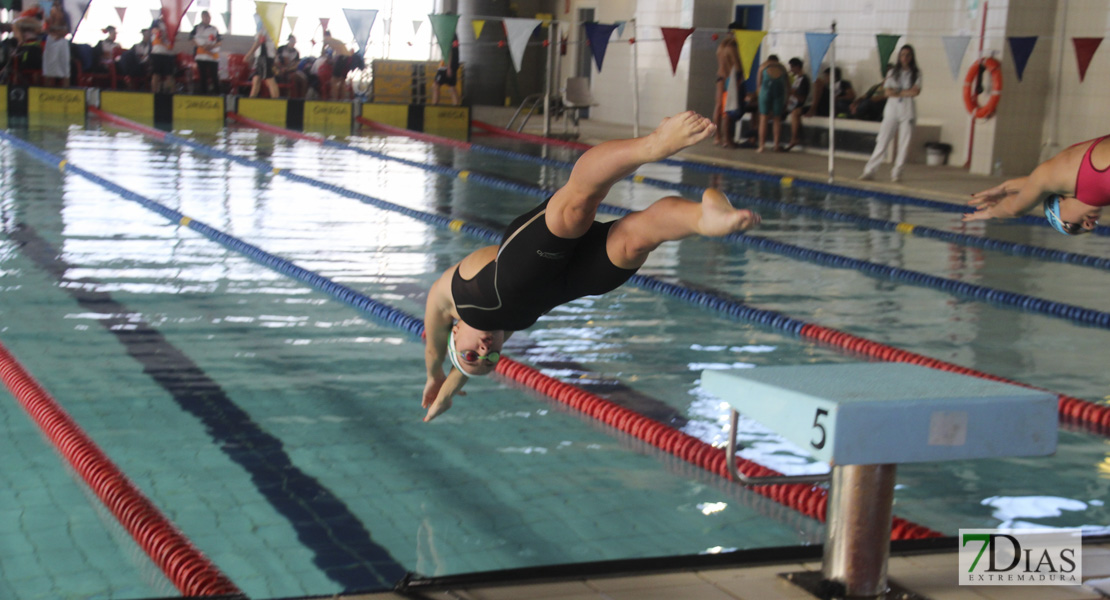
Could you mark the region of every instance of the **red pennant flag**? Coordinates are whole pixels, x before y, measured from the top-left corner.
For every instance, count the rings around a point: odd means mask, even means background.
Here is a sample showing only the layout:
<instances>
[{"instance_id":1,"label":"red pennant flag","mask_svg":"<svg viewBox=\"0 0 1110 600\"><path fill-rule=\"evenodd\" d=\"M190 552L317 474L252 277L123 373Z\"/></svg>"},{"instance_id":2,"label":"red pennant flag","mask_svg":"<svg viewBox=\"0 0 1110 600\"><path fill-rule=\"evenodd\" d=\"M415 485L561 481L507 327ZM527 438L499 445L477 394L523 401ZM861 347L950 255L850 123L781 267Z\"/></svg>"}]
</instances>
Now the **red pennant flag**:
<instances>
[{"instance_id":1,"label":"red pennant flag","mask_svg":"<svg viewBox=\"0 0 1110 600\"><path fill-rule=\"evenodd\" d=\"M330 19L331 18L319 18L321 28L326 31L327 29L328 31L328 26Z\"/></svg>"},{"instance_id":2,"label":"red pennant flag","mask_svg":"<svg viewBox=\"0 0 1110 600\"><path fill-rule=\"evenodd\" d=\"M172 48L181 23L182 18L192 0L162 0L161 18L164 22L166 29L168 46Z\"/></svg>"},{"instance_id":3,"label":"red pennant flag","mask_svg":"<svg viewBox=\"0 0 1110 600\"><path fill-rule=\"evenodd\" d=\"M1079 81L1083 82L1088 67L1103 38L1078 38L1073 38L1079 70Z\"/></svg>"},{"instance_id":4,"label":"red pennant flag","mask_svg":"<svg viewBox=\"0 0 1110 600\"><path fill-rule=\"evenodd\" d=\"M682 28L662 27L661 30L672 66L672 74L676 73L678 61L681 53L681 50L687 38L694 32L694 28Z\"/></svg>"}]
</instances>

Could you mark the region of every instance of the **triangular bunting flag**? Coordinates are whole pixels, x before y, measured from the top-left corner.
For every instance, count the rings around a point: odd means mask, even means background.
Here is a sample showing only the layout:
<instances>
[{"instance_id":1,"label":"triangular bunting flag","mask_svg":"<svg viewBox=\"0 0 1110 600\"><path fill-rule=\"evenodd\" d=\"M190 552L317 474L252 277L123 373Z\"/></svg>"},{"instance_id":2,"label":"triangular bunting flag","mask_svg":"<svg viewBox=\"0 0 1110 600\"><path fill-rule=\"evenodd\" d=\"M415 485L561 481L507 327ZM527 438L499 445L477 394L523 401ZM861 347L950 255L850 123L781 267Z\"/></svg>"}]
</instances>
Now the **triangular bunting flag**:
<instances>
[{"instance_id":1,"label":"triangular bunting flag","mask_svg":"<svg viewBox=\"0 0 1110 600\"><path fill-rule=\"evenodd\" d=\"M474 34L475 39L478 39L480 36L483 28L485 24L485 20L473 19L471 23Z\"/></svg>"},{"instance_id":2,"label":"triangular bunting flag","mask_svg":"<svg viewBox=\"0 0 1110 600\"><path fill-rule=\"evenodd\" d=\"M733 30L733 33L737 41L740 59L744 74L744 81L750 77L754 62L760 46L767 32L763 31Z\"/></svg>"},{"instance_id":3,"label":"triangular bunting flag","mask_svg":"<svg viewBox=\"0 0 1110 600\"><path fill-rule=\"evenodd\" d=\"M69 21L71 28L71 33L76 33L83 19L91 1L92 0L63 0L63 8Z\"/></svg>"},{"instance_id":4,"label":"triangular bunting flag","mask_svg":"<svg viewBox=\"0 0 1110 600\"><path fill-rule=\"evenodd\" d=\"M624 20L614 21L617 28L618 38L622 38L625 28L628 22Z\"/></svg>"},{"instance_id":5,"label":"triangular bunting flag","mask_svg":"<svg viewBox=\"0 0 1110 600\"><path fill-rule=\"evenodd\" d=\"M330 20L330 18L323 18L325 17L319 18L319 20L321 29L327 31Z\"/></svg>"},{"instance_id":6,"label":"triangular bunting flag","mask_svg":"<svg viewBox=\"0 0 1110 600\"><path fill-rule=\"evenodd\" d=\"M349 26L354 36L355 41L364 55L368 42L372 27L378 13L377 9L354 9L344 8L343 12L347 20Z\"/></svg>"},{"instance_id":7,"label":"triangular bunting flag","mask_svg":"<svg viewBox=\"0 0 1110 600\"><path fill-rule=\"evenodd\" d=\"M881 72L884 78L885 78L890 67L889 63L890 57L901 35L887 34L877 34L876 36Z\"/></svg>"},{"instance_id":8,"label":"triangular bunting flag","mask_svg":"<svg viewBox=\"0 0 1110 600\"><path fill-rule=\"evenodd\" d=\"M1079 79L1082 84L1089 65L1103 38L1073 38L1079 70Z\"/></svg>"},{"instance_id":9,"label":"triangular bunting flag","mask_svg":"<svg viewBox=\"0 0 1110 600\"><path fill-rule=\"evenodd\" d=\"M459 15L455 14L429 14L428 17L432 25L434 34L438 42L445 63L450 62L451 48L456 36L457 26Z\"/></svg>"},{"instance_id":10,"label":"triangular bunting flag","mask_svg":"<svg viewBox=\"0 0 1110 600\"><path fill-rule=\"evenodd\" d=\"M121 25L124 19L124 16L126 12L126 7L115 7L115 9L118 15Z\"/></svg>"},{"instance_id":11,"label":"triangular bunting flag","mask_svg":"<svg viewBox=\"0 0 1110 600\"><path fill-rule=\"evenodd\" d=\"M520 72L522 58L528 42L536 28L540 25L542 21L537 19L511 18L506 18L502 20L505 27L510 54L517 72Z\"/></svg>"},{"instance_id":12,"label":"triangular bunting flag","mask_svg":"<svg viewBox=\"0 0 1110 600\"><path fill-rule=\"evenodd\" d=\"M231 14L230 10L225 12L221 13L226 29L230 31L231 23Z\"/></svg>"},{"instance_id":13,"label":"triangular bunting flag","mask_svg":"<svg viewBox=\"0 0 1110 600\"><path fill-rule=\"evenodd\" d=\"M413 20L413 27L414 35L418 34L418 33L423 21L419 20Z\"/></svg>"},{"instance_id":14,"label":"triangular bunting flag","mask_svg":"<svg viewBox=\"0 0 1110 600\"><path fill-rule=\"evenodd\" d=\"M186 13L186 18L188 19L190 26L195 26L196 19L197 13L194 11L190 11Z\"/></svg>"},{"instance_id":15,"label":"triangular bunting flag","mask_svg":"<svg viewBox=\"0 0 1110 600\"><path fill-rule=\"evenodd\" d=\"M290 35L293 31L295 29L295 25L297 21L298 17L294 16L287 16L286 19L290 27Z\"/></svg>"},{"instance_id":16,"label":"triangular bunting flag","mask_svg":"<svg viewBox=\"0 0 1110 600\"><path fill-rule=\"evenodd\" d=\"M1021 81L1025 67L1037 41L1037 36L1020 37L1012 36L1008 38L1010 45L1011 53L1013 54L1018 80Z\"/></svg>"},{"instance_id":17,"label":"triangular bunting flag","mask_svg":"<svg viewBox=\"0 0 1110 600\"><path fill-rule=\"evenodd\" d=\"M599 72L601 71L603 61L609 41L613 32L617 25L605 25L594 22L584 24L586 35Z\"/></svg>"},{"instance_id":18,"label":"triangular bunting flag","mask_svg":"<svg viewBox=\"0 0 1110 600\"><path fill-rule=\"evenodd\" d=\"M676 74L678 62L681 54L682 48L687 38L694 32L694 28L682 28L662 27L661 30L669 57L672 65L672 75Z\"/></svg>"},{"instance_id":19,"label":"triangular bunting flag","mask_svg":"<svg viewBox=\"0 0 1110 600\"><path fill-rule=\"evenodd\" d=\"M806 32L805 35L810 65L811 65L811 77L814 81L817 79L823 59L837 34L829 33L824 33Z\"/></svg>"},{"instance_id":20,"label":"triangular bunting flag","mask_svg":"<svg viewBox=\"0 0 1110 600\"><path fill-rule=\"evenodd\" d=\"M970 35L962 35L958 36L944 36L942 39L946 54L951 74L954 80L958 81L963 58L971 39Z\"/></svg>"},{"instance_id":21,"label":"triangular bunting flag","mask_svg":"<svg viewBox=\"0 0 1110 600\"><path fill-rule=\"evenodd\" d=\"M255 0L256 13L260 18L263 26L270 41L277 44L280 37L284 13L286 6L285 2L275 2Z\"/></svg>"},{"instance_id":22,"label":"triangular bunting flag","mask_svg":"<svg viewBox=\"0 0 1110 600\"><path fill-rule=\"evenodd\" d=\"M158 19L161 15L161 9L150 9L151 16L152 20Z\"/></svg>"},{"instance_id":23,"label":"triangular bunting flag","mask_svg":"<svg viewBox=\"0 0 1110 600\"><path fill-rule=\"evenodd\" d=\"M162 7L160 15L165 24L168 44L172 48L181 25L185 12L192 0L161 0Z\"/></svg>"}]
</instances>

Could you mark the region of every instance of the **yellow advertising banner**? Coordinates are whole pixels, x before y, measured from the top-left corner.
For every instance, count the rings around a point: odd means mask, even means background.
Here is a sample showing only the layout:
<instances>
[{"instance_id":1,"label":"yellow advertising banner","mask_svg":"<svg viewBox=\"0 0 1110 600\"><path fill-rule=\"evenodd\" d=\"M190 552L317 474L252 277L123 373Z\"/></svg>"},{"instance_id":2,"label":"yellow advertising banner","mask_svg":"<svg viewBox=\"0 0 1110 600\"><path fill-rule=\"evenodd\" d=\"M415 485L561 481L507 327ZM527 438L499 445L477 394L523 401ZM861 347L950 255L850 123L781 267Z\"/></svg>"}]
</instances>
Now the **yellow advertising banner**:
<instances>
[{"instance_id":1,"label":"yellow advertising banner","mask_svg":"<svg viewBox=\"0 0 1110 600\"><path fill-rule=\"evenodd\" d=\"M423 132L464 141L469 141L470 121L469 107L454 106L424 106Z\"/></svg>"},{"instance_id":2,"label":"yellow advertising banner","mask_svg":"<svg viewBox=\"0 0 1110 600\"><path fill-rule=\"evenodd\" d=\"M400 128L406 128L408 124L408 115L409 105L403 104L363 103L361 106L361 115L365 119Z\"/></svg>"},{"instance_id":3,"label":"yellow advertising banner","mask_svg":"<svg viewBox=\"0 0 1110 600\"><path fill-rule=\"evenodd\" d=\"M110 113L148 125L153 125L154 117L154 97L152 93L110 91L105 90L100 92L100 108L106 112Z\"/></svg>"},{"instance_id":4,"label":"yellow advertising banner","mask_svg":"<svg viewBox=\"0 0 1110 600\"><path fill-rule=\"evenodd\" d=\"M348 102L305 101L304 105L303 130L346 135L350 134L353 116L352 105Z\"/></svg>"},{"instance_id":5,"label":"yellow advertising banner","mask_svg":"<svg viewBox=\"0 0 1110 600\"><path fill-rule=\"evenodd\" d=\"M202 96L174 95L173 100L173 121L214 121L222 124L225 118L225 106L223 97L215 96Z\"/></svg>"},{"instance_id":6,"label":"yellow advertising banner","mask_svg":"<svg viewBox=\"0 0 1110 600\"><path fill-rule=\"evenodd\" d=\"M67 89L31 87L28 92L28 116L39 114L55 116L62 116L83 121L85 117L86 107L86 93L84 89Z\"/></svg>"},{"instance_id":7,"label":"yellow advertising banner","mask_svg":"<svg viewBox=\"0 0 1110 600\"><path fill-rule=\"evenodd\" d=\"M287 101L282 99L240 98L238 102L238 115L280 127L287 127Z\"/></svg>"}]
</instances>

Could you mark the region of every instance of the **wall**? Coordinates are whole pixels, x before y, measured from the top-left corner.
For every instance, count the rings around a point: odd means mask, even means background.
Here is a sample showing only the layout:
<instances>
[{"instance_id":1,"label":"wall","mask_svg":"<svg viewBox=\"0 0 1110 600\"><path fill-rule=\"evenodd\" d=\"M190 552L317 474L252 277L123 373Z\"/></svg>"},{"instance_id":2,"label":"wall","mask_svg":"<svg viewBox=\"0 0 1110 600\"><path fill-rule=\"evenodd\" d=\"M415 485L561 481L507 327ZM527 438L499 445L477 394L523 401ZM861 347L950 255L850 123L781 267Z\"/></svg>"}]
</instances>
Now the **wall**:
<instances>
[{"instance_id":1,"label":"wall","mask_svg":"<svg viewBox=\"0 0 1110 600\"><path fill-rule=\"evenodd\" d=\"M804 32L828 32L833 21L837 21L836 61L859 93L881 80L876 33L902 34L898 44L913 44L924 76L924 91L917 101L919 118L942 123L942 141L954 146L950 164L963 164L969 157L972 173L1014 175L1025 174L1039 162L1068 145L1109 131L1105 109L1110 99L1110 41L1097 51L1083 83L1079 82L1072 37L1105 37L1110 31L1110 0L825 0L766 0L764 54L777 53L784 61L795 56L802 58L810 70ZM572 57L579 29L573 21L580 6L595 7L598 22L607 23L636 17L639 23L640 125L651 127L663 117L689 108L707 114L712 110L712 85L715 70L713 30L726 28L736 4L761 4L760 0L573 0L559 7L558 18L569 21ZM623 39L613 35L601 74L593 67L592 93L600 105L591 112L591 118L626 124L632 122L630 49L627 30ZM995 118L975 121L974 142L970 143L969 117L962 101L964 77L978 55L984 5L986 10L982 55L996 57L1003 63L1004 91ZM699 27L684 47L677 71L673 76L659 30L660 26ZM1019 82L1007 37L1036 35L1039 39ZM953 77L943 45L944 36L971 35L971 41ZM573 61L563 60L563 76L573 74Z\"/></svg>"},{"instance_id":2,"label":"wall","mask_svg":"<svg viewBox=\"0 0 1110 600\"><path fill-rule=\"evenodd\" d=\"M1084 81L1080 83L1073 37L1110 37L1110 0L1066 0L1057 3L1056 25L1052 47L1050 89L1047 98L1044 141L1040 158L1044 160L1067 146L1110 132L1110 122L1106 107L1110 106L1110 46L1110 40L1104 40L1089 65Z\"/></svg>"}]
</instances>

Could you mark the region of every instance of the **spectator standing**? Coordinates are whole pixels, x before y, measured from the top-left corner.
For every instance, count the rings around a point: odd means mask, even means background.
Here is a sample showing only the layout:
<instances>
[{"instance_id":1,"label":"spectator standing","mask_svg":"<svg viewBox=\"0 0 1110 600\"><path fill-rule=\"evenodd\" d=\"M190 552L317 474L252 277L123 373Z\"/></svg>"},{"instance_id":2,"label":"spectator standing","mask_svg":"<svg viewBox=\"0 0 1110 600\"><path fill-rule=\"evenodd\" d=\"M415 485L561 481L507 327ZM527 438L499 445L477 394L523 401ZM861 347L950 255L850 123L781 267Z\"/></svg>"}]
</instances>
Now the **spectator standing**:
<instances>
[{"instance_id":1,"label":"spectator standing","mask_svg":"<svg viewBox=\"0 0 1110 600\"><path fill-rule=\"evenodd\" d=\"M764 152L767 122L771 120L773 135L773 149L777 152L782 151L781 140L782 117L785 111L787 90L790 86L787 72L777 56L772 54L760 67L757 78L757 94L759 105L759 120L756 152Z\"/></svg>"},{"instance_id":2,"label":"spectator standing","mask_svg":"<svg viewBox=\"0 0 1110 600\"><path fill-rule=\"evenodd\" d=\"M271 98L279 98L279 90L275 79L274 64L274 58L276 54L276 49L273 42L264 31L259 31L256 35L253 44L247 53L248 57L257 50L257 55L254 62L254 71L250 94L250 98L258 97L263 83L265 83Z\"/></svg>"},{"instance_id":3,"label":"spectator standing","mask_svg":"<svg viewBox=\"0 0 1110 600\"><path fill-rule=\"evenodd\" d=\"M743 101L741 97L740 86L736 84L740 66L740 60L736 38L730 30L718 46L716 52L718 66L715 91L713 121L717 128L714 141L715 145L725 147L735 147L732 136L733 126L743 115Z\"/></svg>"},{"instance_id":4,"label":"spectator standing","mask_svg":"<svg viewBox=\"0 0 1110 600\"><path fill-rule=\"evenodd\" d=\"M789 69L792 76L791 92L787 102L786 108L791 120L791 141L786 148L787 152L801 143L801 114L806 110L811 86L810 78L804 71L804 63L799 57L789 59Z\"/></svg>"},{"instance_id":5,"label":"spectator standing","mask_svg":"<svg viewBox=\"0 0 1110 600\"><path fill-rule=\"evenodd\" d=\"M457 77L459 66L459 58L458 39L456 35L453 41L449 55L449 59L445 64L442 61L434 77L434 82L432 87L431 102L434 105L439 104L440 90L440 86L448 86L453 105L458 106L461 102L457 87Z\"/></svg>"},{"instance_id":6,"label":"spectator standing","mask_svg":"<svg viewBox=\"0 0 1110 600\"><path fill-rule=\"evenodd\" d=\"M347 98L346 80L351 66L352 51L342 42L332 37L330 30L325 30L323 35L324 51L331 55L332 71L330 82L321 82L321 86L326 85L330 87L330 98L334 100L341 100Z\"/></svg>"},{"instance_id":7,"label":"spectator standing","mask_svg":"<svg viewBox=\"0 0 1110 600\"><path fill-rule=\"evenodd\" d=\"M62 0L54 0L45 24L46 35L42 58L43 84L48 87L63 87L69 85L71 74L71 58L69 44L67 37L70 31L69 21L62 4Z\"/></svg>"},{"instance_id":8,"label":"spectator standing","mask_svg":"<svg viewBox=\"0 0 1110 600\"><path fill-rule=\"evenodd\" d=\"M211 17L209 12L206 10L201 13L201 23L196 25L190 34L190 38L195 45L194 54L200 85L200 94L207 95L219 91L218 61L222 38L216 27L211 24Z\"/></svg>"},{"instance_id":9,"label":"spectator standing","mask_svg":"<svg viewBox=\"0 0 1110 600\"><path fill-rule=\"evenodd\" d=\"M875 148L863 172L859 178L863 181L873 179L876 170L887 148L893 140L896 130L898 137L897 153L891 175L891 182L899 182L911 141L916 116L915 99L920 93L922 82L921 73L917 66L913 47L906 43L899 52L897 64L889 70L884 85L886 101Z\"/></svg>"},{"instance_id":10,"label":"spectator standing","mask_svg":"<svg viewBox=\"0 0 1110 600\"><path fill-rule=\"evenodd\" d=\"M175 58L172 49L172 43L169 39L167 30L162 19L156 19L151 26L151 40L150 61L152 66L151 87L153 93L172 93L174 89L174 83L176 68Z\"/></svg>"},{"instance_id":11,"label":"spectator standing","mask_svg":"<svg viewBox=\"0 0 1110 600\"><path fill-rule=\"evenodd\" d=\"M117 55L120 51L121 47L116 41L117 37L117 32L115 26L109 25L101 31L106 34L106 38L98 42L94 48L94 58L93 69L98 72L108 72L111 66L115 61Z\"/></svg>"}]
</instances>

